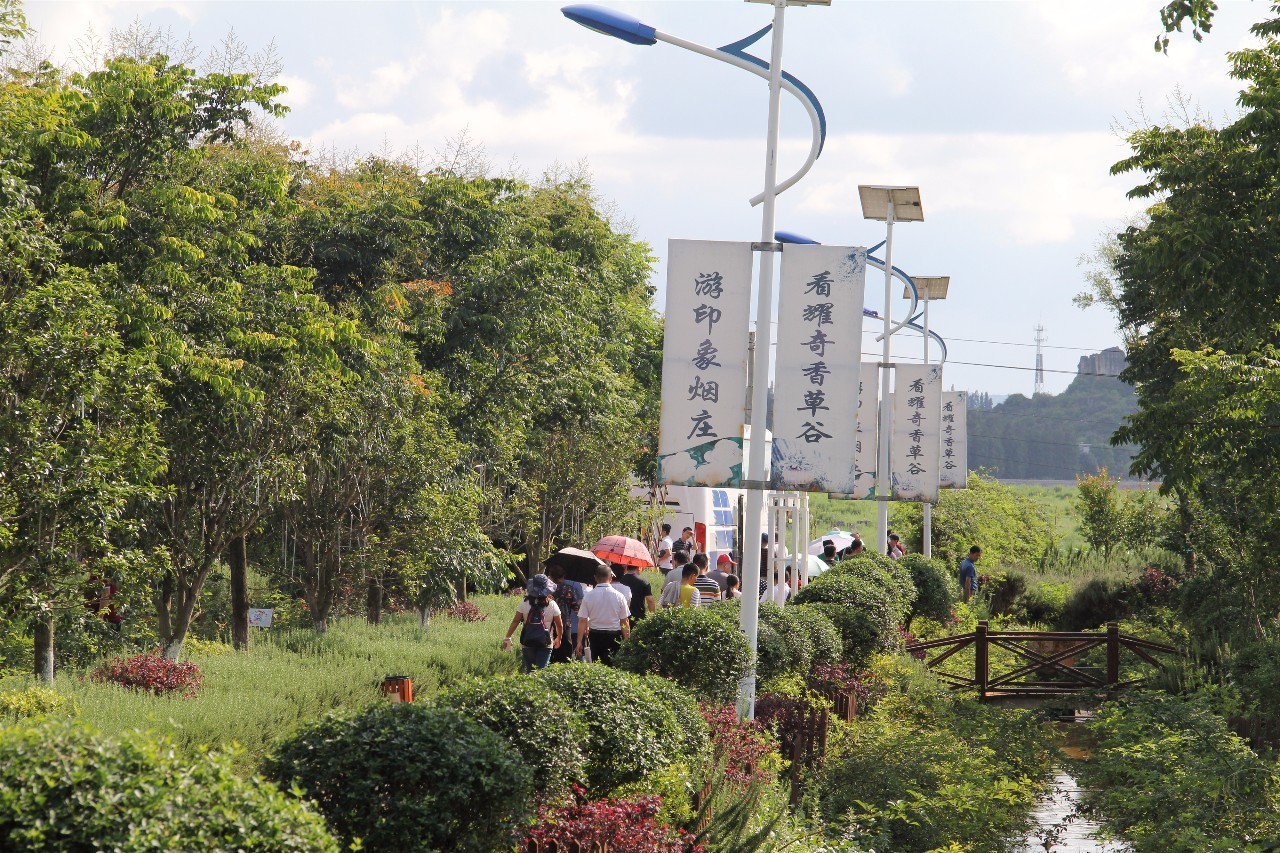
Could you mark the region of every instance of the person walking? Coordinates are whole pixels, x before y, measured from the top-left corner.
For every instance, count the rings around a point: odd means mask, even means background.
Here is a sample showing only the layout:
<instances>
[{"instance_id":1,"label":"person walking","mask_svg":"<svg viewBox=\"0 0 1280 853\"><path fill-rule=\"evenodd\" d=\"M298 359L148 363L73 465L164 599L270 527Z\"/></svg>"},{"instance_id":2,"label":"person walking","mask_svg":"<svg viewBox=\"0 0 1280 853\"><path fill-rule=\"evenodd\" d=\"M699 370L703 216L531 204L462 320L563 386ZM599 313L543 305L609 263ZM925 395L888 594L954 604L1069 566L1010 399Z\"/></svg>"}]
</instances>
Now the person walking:
<instances>
[{"instance_id":1,"label":"person walking","mask_svg":"<svg viewBox=\"0 0 1280 853\"><path fill-rule=\"evenodd\" d=\"M607 565L598 567L595 574L596 586L587 592L579 611L579 632L575 647L576 653L581 656L585 637L589 646L593 660L611 666L613 653L630 632L629 611L625 597L612 586L613 573L611 568Z\"/></svg>"},{"instance_id":2,"label":"person walking","mask_svg":"<svg viewBox=\"0 0 1280 853\"><path fill-rule=\"evenodd\" d=\"M678 589L678 606L686 608L701 607L700 595L695 585L697 574L697 568L692 563L684 566L681 584Z\"/></svg>"},{"instance_id":3,"label":"person walking","mask_svg":"<svg viewBox=\"0 0 1280 853\"><path fill-rule=\"evenodd\" d=\"M823 551L819 558L829 567L833 566L839 559L836 547L833 540L827 539L822 541Z\"/></svg>"},{"instance_id":4,"label":"person walking","mask_svg":"<svg viewBox=\"0 0 1280 853\"><path fill-rule=\"evenodd\" d=\"M522 672L527 673L548 666L553 650L562 644L564 625L559 607L551 597L557 587L546 574L539 573L530 578L526 593L509 625L501 647L505 651L511 647L513 635L517 627L521 627Z\"/></svg>"},{"instance_id":5,"label":"person walking","mask_svg":"<svg viewBox=\"0 0 1280 853\"><path fill-rule=\"evenodd\" d=\"M683 552L687 553L691 559L698 551L697 543L694 537L694 531L692 527L685 527L682 531L680 538L673 545L673 554Z\"/></svg>"},{"instance_id":6,"label":"person walking","mask_svg":"<svg viewBox=\"0 0 1280 853\"><path fill-rule=\"evenodd\" d=\"M978 592L978 578L976 570L976 562L981 558L982 550L980 546L974 545L969 550L969 555L960 563L959 578L964 602L968 603L973 595Z\"/></svg>"},{"instance_id":7,"label":"person walking","mask_svg":"<svg viewBox=\"0 0 1280 853\"><path fill-rule=\"evenodd\" d=\"M899 535L891 532L888 536L887 550L886 553L891 559L896 560L900 559L905 553L905 548L901 543Z\"/></svg>"},{"instance_id":8,"label":"person walking","mask_svg":"<svg viewBox=\"0 0 1280 853\"><path fill-rule=\"evenodd\" d=\"M726 582L725 600L741 599L742 595L740 578L735 575L729 575Z\"/></svg>"},{"instance_id":9,"label":"person walking","mask_svg":"<svg viewBox=\"0 0 1280 853\"><path fill-rule=\"evenodd\" d=\"M698 591L701 605L706 605L721 599L722 591L720 585L712 578L708 577L709 565L706 553L699 553L694 557L693 564L696 569L695 587Z\"/></svg>"},{"instance_id":10,"label":"person walking","mask_svg":"<svg viewBox=\"0 0 1280 853\"><path fill-rule=\"evenodd\" d=\"M727 589L727 579L731 575L736 564L729 554L721 554L717 559L716 567L707 571L707 576L715 581L719 585L723 598L723 594Z\"/></svg>"},{"instance_id":11,"label":"person walking","mask_svg":"<svg viewBox=\"0 0 1280 853\"><path fill-rule=\"evenodd\" d=\"M664 578L662 591L659 598L658 606L664 608L679 605L679 589L681 585L684 569L689 563L689 552L678 551L673 554L674 567L671 571L667 572Z\"/></svg>"},{"instance_id":12,"label":"person walking","mask_svg":"<svg viewBox=\"0 0 1280 853\"><path fill-rule=\"evenodd\" d=\"M627 588L630 592L629 606L630 622L632 629L648 613L655 612L656 606L650 583L640 576L639 566L630 565L625 568L625 573L617 584L621 587Z\"/></svg>"},{"instance_id":13,"label":"person walking","mask_svg":"<svg viewBox=\"0 0 1280 853\"><path fill-rule=\"evenodd\" d=\"M579 609L585 595L585 588L580 582L566 579L564 567L557 565L547 566L547 574L555 586L553 599L559 608L565 629L563 640L552 652L551 663L567 663L572 657L577 637Z\"/></svg>"}]
</instances>

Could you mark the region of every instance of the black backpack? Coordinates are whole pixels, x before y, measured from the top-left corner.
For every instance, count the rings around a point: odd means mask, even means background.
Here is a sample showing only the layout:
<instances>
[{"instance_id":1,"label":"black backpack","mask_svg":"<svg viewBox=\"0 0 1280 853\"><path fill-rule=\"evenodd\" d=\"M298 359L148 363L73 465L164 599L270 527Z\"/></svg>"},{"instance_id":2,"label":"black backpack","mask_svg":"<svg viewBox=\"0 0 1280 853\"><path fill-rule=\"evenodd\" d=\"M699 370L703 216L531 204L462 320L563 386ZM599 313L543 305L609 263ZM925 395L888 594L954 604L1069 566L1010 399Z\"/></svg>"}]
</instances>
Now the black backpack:
<instances>
[{"instance_id":1,"label":"black backpack","mask_svg":"<svg viewBox=\"0 0 1280 853\"><path fill-rule=\"evenodd\" d=\"M530 609L526 616L521 630L520 641L522 646L541 648L550 648L552 643L550 628L545 617L545 609L547 605L547 599L543 596L530 602Z\"/></svg>"}]
</instances>

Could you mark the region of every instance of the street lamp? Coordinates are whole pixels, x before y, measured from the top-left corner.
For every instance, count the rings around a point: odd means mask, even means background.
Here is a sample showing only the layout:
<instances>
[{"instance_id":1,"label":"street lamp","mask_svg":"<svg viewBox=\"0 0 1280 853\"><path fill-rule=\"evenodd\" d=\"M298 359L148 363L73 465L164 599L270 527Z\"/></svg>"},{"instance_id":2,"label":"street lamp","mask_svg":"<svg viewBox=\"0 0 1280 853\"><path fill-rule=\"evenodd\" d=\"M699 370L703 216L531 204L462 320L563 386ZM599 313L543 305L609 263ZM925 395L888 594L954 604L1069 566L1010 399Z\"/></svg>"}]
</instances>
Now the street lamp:
<instances>
[{"instance_id":1,"label":"street lamp","mask_svg":"<svg viewBox=\"0 0 1280 853\"><path fill-rule=\"evenodd\" d=\"M742 576L743 594L739 623L748 640L754 662L758 635L758 588L761 571L761 541L765 491L768 487L766 443L766 421L772 337L774 281L773 253L780 247L773 241L776 195L798 182L809 170L821 152L826 133L826 118L815 96L802 82L781 70L785 11L788 4L807 5L807 0L768 0L774 11L772 24L741 40L713 49L660 31L630 16L594 5L577 4L562 8L564 16L593 30L638 45L651 45L661 41L733 65L769 81L769 96L764 191L751 199L752 206L763 204L756 316L757 343L752 366L755 381L751 393L751 442L743 485L746 489ZM780 94L784 89L797 98L810 116L813 140L806 160L795 174L779 183L777 179L777 158ZM741 681L738 700L739 714L746 718L754 718L756 677L754 663ZM748 47L772 30L770 58L768 62L745 52Z\"/></svg>"},{"instance_id":2,"label":"street lamp","mask_svg":"<svg viewBox=\"0 0 1280 853\"><path fill-rule=\"evenodd\" d=\"M942 300L947 296L950 280L949 276L938 276L936 277L914 277L917 298L924 302L923 317L923 360L925 365L930 364L929 331L929 305L931 301ZM922 512L922 551L924 557L931 558L932 552L931 531L932 503L924 502ZM904 288L903 298L911 298L912 294L910 288Z\"/></svg>"},{"instance_id":3,"label":"street lamp","mask_svg":"<svg viewBox=\"0 0 1280 853\"><path fill-rule=\"evenodd\" d=\"M876 477L877 529L879 547L883 547L888 535L889 490L888 485L890 420L891 410L888 404L890 391L891 338L895 330L891 321L892 282L894 275L892 260L894 222L924 221L919 187L859 185L858 190L865 219L886 222L883 332L881 336L882 348L879 441ZM904 323L898 325L899 329L906 325L915 309L915 298Z\"/></svg>"}]
</instances>

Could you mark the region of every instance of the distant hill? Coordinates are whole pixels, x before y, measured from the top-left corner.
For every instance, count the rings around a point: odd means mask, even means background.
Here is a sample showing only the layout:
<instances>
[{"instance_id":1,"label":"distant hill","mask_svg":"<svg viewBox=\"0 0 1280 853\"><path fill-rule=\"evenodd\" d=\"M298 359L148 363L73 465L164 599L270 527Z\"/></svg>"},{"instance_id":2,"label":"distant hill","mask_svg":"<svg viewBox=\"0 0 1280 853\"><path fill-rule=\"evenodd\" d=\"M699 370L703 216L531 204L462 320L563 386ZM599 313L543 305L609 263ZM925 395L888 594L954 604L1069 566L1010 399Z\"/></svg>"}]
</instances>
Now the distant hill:
<instances>
[{"instance_id":1,"label":"distant hill","mask_svg":"<svg viewBox=\"0 0 1280 853\"><path fill-rule=\"evenodd\" d=\"M1108 467L1113 475L1126 476L1135 450L1134 446L1112 447L1109 440L1125 416L1137 410L1134 388L1111 376L1081 373L1061 395L1040 394L1031 398L1015 393L997 405L982 406L983 400L990 401L989 395L970 394L970 398L981 407L969 410L969 466L991 469L1000 479L1073 479L1079 474L1093 474L1101 467Z\"/></svg>"}]
</instances>

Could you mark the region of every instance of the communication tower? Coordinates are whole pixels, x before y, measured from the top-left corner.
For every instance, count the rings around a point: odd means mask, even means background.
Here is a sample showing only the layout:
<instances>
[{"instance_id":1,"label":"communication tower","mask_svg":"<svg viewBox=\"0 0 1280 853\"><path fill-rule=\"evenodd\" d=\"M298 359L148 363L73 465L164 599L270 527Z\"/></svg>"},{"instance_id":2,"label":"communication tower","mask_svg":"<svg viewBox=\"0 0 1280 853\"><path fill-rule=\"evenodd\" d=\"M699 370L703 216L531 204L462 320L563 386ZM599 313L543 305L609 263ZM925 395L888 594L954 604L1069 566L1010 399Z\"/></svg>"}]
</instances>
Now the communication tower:
<instances>
[{"instance_id":1,"label":"communication tower","mask_svg":"<svg viewBox=\"0 0 1280 853\"><path fill-rule=\"evenodd\" d=\"M1047 340L1044 335L1045 330L1042 324L1038 324L1034 329L1036 335L1035 339L1036 349L1034 383L1034 394L1040 394L1044 393L1044 371L1042 347Z\"/></svg>"}]
</instances>

